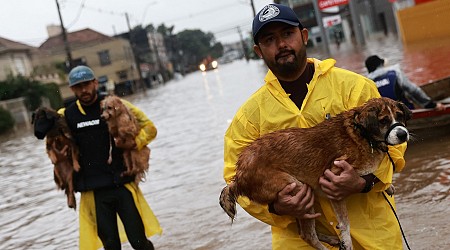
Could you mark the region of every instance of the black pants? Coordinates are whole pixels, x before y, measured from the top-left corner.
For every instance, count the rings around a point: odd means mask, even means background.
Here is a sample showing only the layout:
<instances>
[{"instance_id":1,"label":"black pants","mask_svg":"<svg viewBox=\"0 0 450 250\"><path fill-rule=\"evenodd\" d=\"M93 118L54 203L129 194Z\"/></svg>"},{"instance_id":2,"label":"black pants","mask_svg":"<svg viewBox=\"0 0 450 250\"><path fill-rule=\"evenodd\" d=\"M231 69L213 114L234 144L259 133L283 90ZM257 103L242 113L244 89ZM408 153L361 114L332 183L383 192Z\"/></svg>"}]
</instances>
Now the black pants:
<instances>
[{"instance_id":1,"label":"black pants","mask_svg":"<svg viewBox=\"0 0 450 250\"><path fill-rule=\"evenodd\" d=\"M131 192L126 187L125 186L111 188L98 190L94 190L97 226L97 232L104 246L105 250L121 250L121 244L118 231L117 220L117 214L118 214L124 226L127 237L131 245L135 249L150 250L154 250L152 243L146 238L144 226L142 220L134 202Z\"/></svg>"}]
</instances>

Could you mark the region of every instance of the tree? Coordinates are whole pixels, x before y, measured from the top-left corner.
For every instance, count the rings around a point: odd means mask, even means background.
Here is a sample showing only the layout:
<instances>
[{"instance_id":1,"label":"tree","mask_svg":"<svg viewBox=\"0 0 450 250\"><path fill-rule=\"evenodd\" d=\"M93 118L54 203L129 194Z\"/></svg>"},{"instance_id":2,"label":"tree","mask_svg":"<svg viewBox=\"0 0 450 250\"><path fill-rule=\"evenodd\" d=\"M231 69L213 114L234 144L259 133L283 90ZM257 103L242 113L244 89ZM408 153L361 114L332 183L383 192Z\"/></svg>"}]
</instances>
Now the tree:
<instances>
[{"instance_id":1,"label":"tree","mask_svg":"<svg viewBox=\"0 0 450 250\"><path fill-rule=\"evenodd\" d=\"M196 29L197 30L184 30L177 34L177 38L178 42L180 48L183 53L184 61L186 64L192 66L196 68L201 62L205 57L210 56L216 58L220 57L223 53L223 46L219 43L215 41L215 36L211 33L205 33L200 30Z\"/></svg>"},{"instance_id":2,"label":"tree","mask_svg":"<svg viewBox=\"0 0 450 250\"><path fill-rule=\"evenodd\" d=\"M37 109L42 103L42 97L46 97L50 99L53 108L57 108L62 106L62 99L58 89L57 85L53 83L45 85L38 81L32 80L21 75L16 76L8 75L6 81L0 83L0 100L6 100L21 97L25 97L25 101L26 108L30 111Z\"/></svg>"}]
</instances>

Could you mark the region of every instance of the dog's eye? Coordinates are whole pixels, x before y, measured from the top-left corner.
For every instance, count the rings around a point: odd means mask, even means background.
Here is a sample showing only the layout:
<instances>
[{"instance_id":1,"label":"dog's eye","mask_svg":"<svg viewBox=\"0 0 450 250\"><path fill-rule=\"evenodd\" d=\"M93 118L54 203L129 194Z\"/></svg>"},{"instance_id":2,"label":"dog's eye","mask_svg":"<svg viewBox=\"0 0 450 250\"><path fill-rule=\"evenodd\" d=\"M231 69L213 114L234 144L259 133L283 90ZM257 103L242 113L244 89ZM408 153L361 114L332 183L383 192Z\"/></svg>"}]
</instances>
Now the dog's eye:
<instances>
[{"instance_id":1,"label":"dog's eye","mask_svg":"<svg viewBox=\"0 0 450 250\"><path fill-rule=\"evenodd\" d=\"M390 122L389 118L387 117L383 117L380 121L379 119L379 123L383 125L389 124Z\"/></svg>"}]
</instances>

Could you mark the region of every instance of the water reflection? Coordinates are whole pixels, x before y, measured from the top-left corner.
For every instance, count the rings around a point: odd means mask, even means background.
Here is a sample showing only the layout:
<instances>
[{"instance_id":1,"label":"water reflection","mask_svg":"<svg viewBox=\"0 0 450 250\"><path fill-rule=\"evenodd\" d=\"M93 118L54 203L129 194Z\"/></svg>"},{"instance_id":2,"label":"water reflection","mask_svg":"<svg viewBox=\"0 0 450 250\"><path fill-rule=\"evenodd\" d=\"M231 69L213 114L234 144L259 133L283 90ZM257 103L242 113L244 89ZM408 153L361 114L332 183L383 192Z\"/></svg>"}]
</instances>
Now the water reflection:
<instances>
[{"instance_id":1,"label":"water reflection","mask_svg":"<svg viewBox=\"0 0 450 250\"><path fill-rule=\"evenodd\" d=\"M157 249L270 249L270 228L246 214L242 209L238 208L238 216L232 227L228 218L218 204L218 198L224 183L222 178L223 160L223 136L230 121L240 105L261 86L266 70L261 61L243 61L220 65L219 70L193 73L178 81L174 81L128 99L143 110L155 123L158 129L158 137L151 143L152 153L150 161L150 171L146 182L140 184L143 192L163 227L163 235L152 238ZM45 152L44 142L34 138L29 130L0 142L0 190L0 249L78 249L78 214L67 207L64 192L57 191L53 179L52 166ZM395 175L395 182L400 219L412 249L443 249L449 245L450 217L446 216L450 212L449 199L450 133L434 134L429 131L416 131L417 140L410 145L407 151L407 166L403 172ZM365 56L351 54L347 60L359 60ZM450 131L447 127L438 131Z\"/></svg>"}]
</instances>

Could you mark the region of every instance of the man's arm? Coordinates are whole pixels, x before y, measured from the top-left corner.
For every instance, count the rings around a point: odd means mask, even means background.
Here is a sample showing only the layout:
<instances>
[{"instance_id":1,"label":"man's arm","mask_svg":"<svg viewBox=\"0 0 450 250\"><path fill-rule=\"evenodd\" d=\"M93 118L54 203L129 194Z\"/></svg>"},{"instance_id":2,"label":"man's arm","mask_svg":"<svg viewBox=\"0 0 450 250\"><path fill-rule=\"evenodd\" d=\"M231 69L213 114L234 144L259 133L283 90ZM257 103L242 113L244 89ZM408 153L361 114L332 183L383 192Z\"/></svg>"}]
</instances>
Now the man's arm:
<instances>
[{"instance_id":1,"label":"man's arm","mask_svg":"<svg viewBox=\"0 0 450 250\"><path fill-rule=\"evenodd\" d=\"M135 140L136 144L136 148L139 150L146 146L148 144L155 138L157 134L157 130L155 126L151 120L138 108L129 102L125 100L122 99L122 101L131 111L135 116L141 128L139 133L136 137Z\"/></svg>"}]
</instances>

